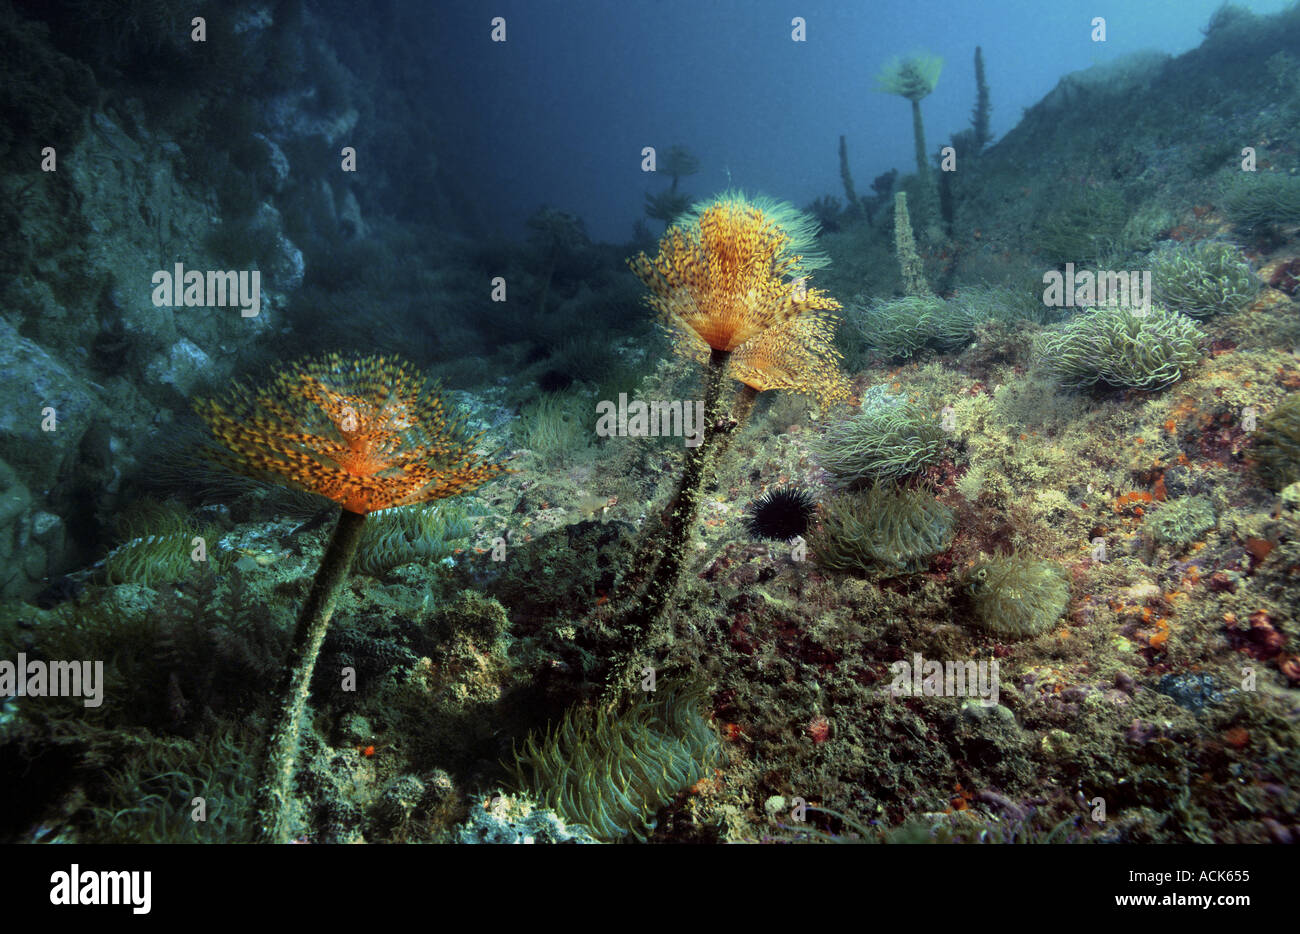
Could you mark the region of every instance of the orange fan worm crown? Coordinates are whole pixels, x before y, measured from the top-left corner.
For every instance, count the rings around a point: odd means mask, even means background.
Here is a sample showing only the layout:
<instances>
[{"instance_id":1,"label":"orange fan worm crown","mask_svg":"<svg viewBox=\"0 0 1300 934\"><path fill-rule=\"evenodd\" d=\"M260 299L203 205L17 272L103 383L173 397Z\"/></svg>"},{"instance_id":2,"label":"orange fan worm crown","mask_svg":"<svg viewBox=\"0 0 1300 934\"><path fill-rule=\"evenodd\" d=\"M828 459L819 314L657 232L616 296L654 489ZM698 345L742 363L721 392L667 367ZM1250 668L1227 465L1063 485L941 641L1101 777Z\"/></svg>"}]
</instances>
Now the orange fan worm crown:
<instances>
[{"instance_id":1,"label":"orange fan worm crown","mask_svg":"<svg viewBox=\"0 0 1300 934\"><path fill-rule=\"evenodd\" d=\"M472 490L507 470L503 465L485 461L472 451L480 435L466 435L461 418L449 416L442 397L409 362L381 357L344 357L334 354L301 360L278 368L264 389L236 383L221 397L196 401L195 409L224 448L216 456L222 463L237 472L318 494L340 504L347 511L363 514L390 507L449 497Z\"/></svg>"},{"instance_id":2,"label":"orange fan worm crown","mask_svg":"<svg viewBox=\"0 0 1300 934\"><path fill-rule=\"evenodd\" d=\"M824 406L851 400L851 390L839 366L841 356L832 343L836 319L823 312L842 308L839 303L822 291L806 287L806 278L788 278L798 272L801 257L785 250L792 239L757 206L723 199L702 210L697 223L673 225L665 232L654 260L640 254L628 263L649 290L646 300L673 336L676 351L702 361L711 349L729 353L729 375L758 390L787 389L814 396Z\"/></svg>"}]
</instances>

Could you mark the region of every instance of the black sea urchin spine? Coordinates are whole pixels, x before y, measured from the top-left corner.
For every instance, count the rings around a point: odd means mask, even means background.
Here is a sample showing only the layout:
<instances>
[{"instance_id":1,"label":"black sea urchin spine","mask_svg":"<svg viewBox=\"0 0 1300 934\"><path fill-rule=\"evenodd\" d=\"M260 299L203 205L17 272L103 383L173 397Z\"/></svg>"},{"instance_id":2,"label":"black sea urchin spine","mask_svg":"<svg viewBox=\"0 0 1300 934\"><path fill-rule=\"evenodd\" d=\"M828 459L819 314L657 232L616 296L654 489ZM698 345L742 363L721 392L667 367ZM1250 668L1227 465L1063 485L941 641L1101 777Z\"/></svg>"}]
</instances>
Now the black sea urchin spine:
<instances>
[{"instance_id":1,"label":"black sea urchin spine","mask_svg":"<svg viewBox=\"0 0 1300 934\"><path fill-rule=\"evenodd\" d=\"M745 514L744 522L747 530L755 538L783 541L787 541L806 532L817 507L816 496L806 488L795 485L787 485L767 491L750 505Z\"/></svg>"}]
</instances>

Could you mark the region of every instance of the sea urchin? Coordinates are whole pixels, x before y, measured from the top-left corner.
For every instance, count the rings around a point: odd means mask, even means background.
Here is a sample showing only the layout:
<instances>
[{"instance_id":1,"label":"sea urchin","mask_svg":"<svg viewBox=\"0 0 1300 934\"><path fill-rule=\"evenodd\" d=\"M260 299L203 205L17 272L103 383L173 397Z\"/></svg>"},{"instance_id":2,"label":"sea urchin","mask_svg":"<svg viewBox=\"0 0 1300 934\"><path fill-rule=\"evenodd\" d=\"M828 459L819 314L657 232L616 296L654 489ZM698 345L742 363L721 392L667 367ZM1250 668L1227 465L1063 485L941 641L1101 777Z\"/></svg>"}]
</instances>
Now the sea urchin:
<instances>
[{"instance_id":1,"label":"sea urchin","mask_svg":"<svg viewBox=\"0 0 1300 934\"><path fill-rule=\"evenodd\" d=\"M794 485L787 485L768 490L750 504L745 513L744 522L749 533L756 538L787 541L806 532L817 507L816 497L806 488Z\"/></svg>"}]
</instances>

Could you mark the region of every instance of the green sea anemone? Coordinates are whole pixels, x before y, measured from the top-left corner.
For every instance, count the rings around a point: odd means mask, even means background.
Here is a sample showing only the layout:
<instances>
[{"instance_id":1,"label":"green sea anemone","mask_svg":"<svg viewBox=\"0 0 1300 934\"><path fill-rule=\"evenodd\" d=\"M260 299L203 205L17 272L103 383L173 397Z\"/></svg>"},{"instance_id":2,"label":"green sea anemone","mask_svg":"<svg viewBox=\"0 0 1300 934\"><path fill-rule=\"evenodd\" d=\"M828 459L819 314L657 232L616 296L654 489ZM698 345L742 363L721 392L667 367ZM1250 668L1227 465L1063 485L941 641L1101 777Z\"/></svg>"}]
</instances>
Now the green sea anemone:
<instances>
[{"instance_id":1,"label":"green sea anemone","mask_svg":"<svg viewBox=\"0 0 1300 934\"><path fill-rule=\"evenodd\" d=\"M1115 189L1099 188L1080 190L1043 219L1036 232L1037 249L1048 261L1056 265L1094 263L1121 249L1129 211L1123 196Z\"/></svg>"},{"instance_id":2,"label":"green sea anemone","mask_svg":"<svg viewBox=\"0 0 1300 934\"><path fill-rule=\"evenodd\" d=\"M825 469L840 480L851 482L866 479L899 479L913 474L941 457L948 436L935 418L926 416L919 407L895 397L878 394L873 404L871 393L866 393L859 412L834 424L814 445L814 454Z\"/></svg>"},{"instance_id":3,"label":"green sea anemone","mask_svg":"<svg viewBox=\"0 0 1300 934\"><path fill-rule=\"evenodd\" d=\"M1178 224L1178 216L1166 206L1150 203L1140 208L1127 220L1121 234L1120 245L1125 251L1142 252L1149 251L1153 245L1162 240L1166 234Z\"/></svg>"},{"instance_id":4,"label":"green sea anemone","mask_svg":"<svg viewBox=\"0 0 1300 934\"><path fill-rule=\"evenodd\" d=\"M417 561L431 563L443 560L453 554L456 542L466 539L473 533L473 527L463 509L448 504L418 504L373 512L365 527L354 563L354 570L378 578L392 568Z\"/></svg>"},{"instance_id":5,"label":"green sea anemone","mask_svg":"<svg viewBox=\"0 0 1300 934\"><path fill-rule=\"evenodd\" d=\"M951 545L954 529L953 511L925 491L900 489L887 484L877 484L863 494L841 495L826 504L823 524L811 544L819 565L830 570L876 574L914 573L922 569L931 558Z\"/></svg>"},{"instance_id":6,"label":"green sea anemone","mask_svg":"<svg viewBox=\"0 0 1300 934\"><path fill-rule=\"evenodd\" d=\"M104 559L104 579L110 585L133 583L155 588L163 584L179 581L199 569L206 568L208 561L216 561L218 556L210 551L216 539L215 530L184 527L178 527L138 536L114 548ZM202 550L198 552L199 544L195 539L202 539Z\"/></svg>"},{"instance_id":7,"label":"green sea anemone","mask_svg":"<svg viewBox=\"0 0 1300 934\"><path fill-rule=\"evenodd\" d=\"M1152 256L1152 275L1155 300L1162 306L1195 318L1205 318L1220 312L1229 313L1239 310L1250 303L1258 292L1259 284L1248 263L1237 248L1227 243L1205 242L1195 245L1181 244L1156 251Z\"/></svg>"},{"instance_id":8,"label":"green sea anemone","mask_svg":"<svg viewBox=\"0 0 1300 934\"><path fill-rule=\"evenodd\" d=\"M717 734L701 713L701 693L684 687L662 687L653 694L641 693L634 697L626 713L616 714L604 709L572 708L542 740L531 735L517 756L514 771L519 789L562 816L567 824L585 826L593 835L610 843L630 836L643 842L655 826L654 814L676 794L705 777L722 752Z\"/></svg>"},{"instance_id":9,"label":"green sea anemone","mask_svg":"<svg viewBox=\"0 0 1300 934\"><path fill-rule=\"evenodd\" d=\"M1017 554L993 559L976 564L965 577L967 591L974 601L976 624L998 636L1014 638L1032 637L1048 630L1064 614L1069 598L1069 588L1065 574L1055 563Z\"/></svg>"},{"instance_id":10,"label":"green sea anemone","mask_svg":"<svg viewBox=\"0 0 1300 934\"><path fill-rule=\"evenodd\" d=\"M546 461L558 461L580 453L589 447L594 436L595 412L593 403L578 394L547 393L539 396L522 410L517 432L518 441Z\"/></svg>"},{"instance_id":11,"label":"green sea anemone","mask_svg":"<svg viewBox=\"0 0 1300 934\"><path fill-rule=\"evenodd\" d=\"M1222 202L1226 213L1241 228L1248 230L1255 227L1300 223L1300 178L1268 173L1237 173L1222 193Z\"/></svg>"},{"instance_id":12,"label":"green sea anemone","mask_svg":"<svg viewBox=\"0 0 1300 934\"><path fill-rule=\"evenodd\" d=\"M1190 496L1171 501L1161 505L1146 523L1155 542L1181 548L1189 546L1215 525L1217 520L1214 509L1209 499L1203 496Z\"/></svg>"},{"instance_id":13,"label":"green sea anemone","mask_svg":"<svg viewBox=\"0 0 1300 934\"><path fill-rule=\"evenodd\" d=\"M154 736L147 742L126 743L111 756L111 767L104 768L91 798L81 804L89 824L78 833L78 842L122 844L240 843L246 834L256 777L253 743L241 726L217 720L217 731L203 739L188 739L177 736ZM205 800L205 820L198 821L187 819L194 801ZM183 812L186 819L176 819Z\"/></svg>"},{"instance_id":14,"label":"green sea anemone","mask_svg":"<svg viewBox=\"0 0 1300 934\"><path fill-rule=\"evenodd\" d=\"M948 302L955 320L968 322L971 334L975 326L983 321L992 320L1007 322L1028 321L1042 322L1046 315L1047 309L1043 303L1040 289L1020 289L999 285L977 284L959 288L955 296ZM969 334L962 339L969 339Z\"/></svg>"},{"instance_id":15,"label":"green sea anemone","mask_svg":"<svg viewBox=\"0 0 1300 934\"><path fill-rule=\"evenodd\" d=\"M940 321L948 312L946 302L936 297L909 296L876 303L867 309L861 321L862 330L869 344L891 359L907 359L930 342L938 330Z\"/></svg>"},{"instance_id":16,"label":"green sea anemone","mask_svg":"<svg viewBox=\"0 0 1300 934\"><path fill-rule=\"evenodd\" d=\"M1046 338L1040 349L1040 359L1047 372L1063 385L1078 388L1090 388L1100 382L1114 387L1153 390L1161 389L1181 379L1185 371L1202 358L1200 347L1206 336L1193 320L1175 311L1154 307L1145 313L1131 308L1106 307L1082 312Z\"/></svg>"}]
</instances>

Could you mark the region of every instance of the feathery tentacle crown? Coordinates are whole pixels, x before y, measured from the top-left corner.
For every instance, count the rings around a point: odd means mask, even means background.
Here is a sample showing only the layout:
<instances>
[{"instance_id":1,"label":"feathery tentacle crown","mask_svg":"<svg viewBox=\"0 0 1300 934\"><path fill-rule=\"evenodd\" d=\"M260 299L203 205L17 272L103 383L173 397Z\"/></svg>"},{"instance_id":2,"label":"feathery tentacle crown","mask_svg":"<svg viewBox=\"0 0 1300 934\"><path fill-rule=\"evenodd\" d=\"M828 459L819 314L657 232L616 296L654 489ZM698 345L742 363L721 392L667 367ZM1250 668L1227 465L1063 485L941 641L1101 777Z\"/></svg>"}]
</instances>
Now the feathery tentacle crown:
<instances>
[{"instance_id":1,"label":"feathery tentacle crown","mask_svg":"<svg viewBox=\"0 0 1300 934\"><path fill-rule=\"evenodd\" d=\"M445 498L467 492L507 470L503 465L486 462L472 452L479 435L466 436L461 419L448 415L443 400L411 363L382 357L346 358L333 354L294 362L278 370L263 390L236 383L222 397L197 401L194 407L226 450L216 455L225 465L238 472L305 490L337 502L346 510L361 514L395 506Z\"/></svg>"},{"instance_id":2,"label":"feathery tentacle crown","mask_svg":"<svg viewBox=\"0 0 1300 934\"><path fill-rule=\"evenodd\" d=\"M895 58L882 67L876 78L876 88L880 91L901 96L915 103L929 95L935 88L943 66L943 58L927 53L918 53L904 58Z\"/></svg>"},{"instance_id":3,"label":"feathery tentacle crown","mask_svg":"<svg viewBox=\"0 0 1300 934\"><path fill-rule=\"evenodd\" d=\"M839 367L840 353L832 346L836 318L824 313L842 306L823 291L806 287L801 256L788 250L792 238L759 207L740 198L722 198L700 209L696 221L671 226L660 241L658 255L652 260L641 254L628 262L650 291L646 299L672 334L677 352L695 359L705 360L710 349L727 352L730 375L756 390L787 389L814 396L824 407L851 399L851 389Z\"/></svg>"}]
</instances>

